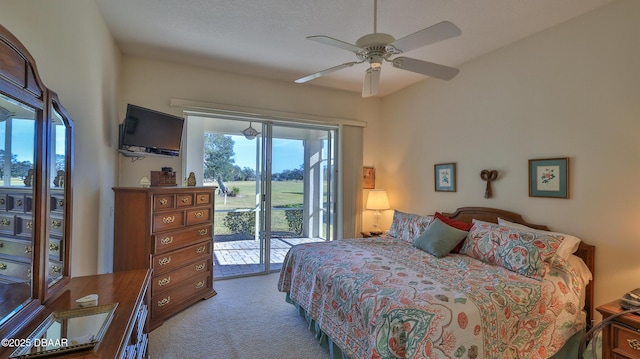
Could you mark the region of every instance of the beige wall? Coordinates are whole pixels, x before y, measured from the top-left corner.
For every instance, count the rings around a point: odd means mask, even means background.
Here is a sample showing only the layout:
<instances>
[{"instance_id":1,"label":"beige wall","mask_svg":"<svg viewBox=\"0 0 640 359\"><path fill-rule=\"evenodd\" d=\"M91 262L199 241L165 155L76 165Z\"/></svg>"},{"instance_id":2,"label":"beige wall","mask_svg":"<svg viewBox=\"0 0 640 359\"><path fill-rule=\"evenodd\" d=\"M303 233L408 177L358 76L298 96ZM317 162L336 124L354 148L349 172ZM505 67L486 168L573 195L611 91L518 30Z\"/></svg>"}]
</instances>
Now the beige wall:
<instances>
[{"instance_id":1,"label":"beige wall","mask_svg":"<svg viewBox=\"0 0 640 359\"><path fill-rule=\"evenodd\" d=\"M465 64L454 81L427 80L386 98L363 100L356 94L254 78L133 57L120 58L94 2L81 0L31 1L0 0L0 22L17 36L33 54L45 84L56 91L76 123L73 237L73 275L88 274L110 270L113 201L111 187L115 185L137 185L140 175L167 164L179 169L181 164L152 158L134 162L115 153L117 124L121 122L128 102L179 115L180 109L168 106L171 97L272 110L371 121L365 129L363 164L377 167L377 187L387 189L393 208L427 214L436 210L450 211L460 206L489 206L522 212L528 221L547 224L555 230L570 232L597 246L597 305L616 298L631 288L640 286L637 254L640 247L640 231L635 224L640 216L639 158L640 108L640 49L636 39L640 29L640 1L620 0L606 7ZM560 156L571 157L571 200L527 197L527 159ZM458 193L433 192L433 163L458 162ZM478 174L484 168L500 170L500 179L494 183L494 199L483 199L484 185ZM388 226L391 210L383 218Z\"/></svg>"},{"instance_id":2,"label":"beige wall","mask_svg":"<svg viewBox=\"0 0 640 359\"><path fill-rule=\"evenodd\" d=\"M452 211L461 206L487 206L520 212L529 222L546 224L554 230L573 234L596 246L596 304L603 304L640 285L640 226L640 140L640 49L638 38L640 31L640 1L623 0L462 65L460 74L450 82L427 80L383 99L381 122L370 125L365 133L366 155L375 159L380 187L387 188L392 207L409 212L427 214L437 211ZM528 159L570 157L570 199L528 198ZM445 162L458 162L458 191L454 193L434 192L433 165ZM478 177L481 169L497 169L501 175L493 186L494 198L484 199L485 182ZM392 215L389 210L385 215L387 229Z\"/></svg>"},{"instance_id":3,"label":"beige wall","mask_svg":"<svg viewBox=\"0 0 640 359\"><path fill-rule=\"evenodd\" d=\"M75 170L73 178L73 222L72 275L85 275L103 271L105 262L111 262L104 255L100 256L105 244L112 240L112 219L110 211L113 202L111 188L115 183L117 176L115 162L116 156L113 144L116 138L117 120L115 116L119 66L119 53L94 2L80 0L32 1L0 0L0 23L15 35L26 47L35 59L41 77L46 86L57 92L61 101L75 122Z\"/></svg>"}]
</instances>

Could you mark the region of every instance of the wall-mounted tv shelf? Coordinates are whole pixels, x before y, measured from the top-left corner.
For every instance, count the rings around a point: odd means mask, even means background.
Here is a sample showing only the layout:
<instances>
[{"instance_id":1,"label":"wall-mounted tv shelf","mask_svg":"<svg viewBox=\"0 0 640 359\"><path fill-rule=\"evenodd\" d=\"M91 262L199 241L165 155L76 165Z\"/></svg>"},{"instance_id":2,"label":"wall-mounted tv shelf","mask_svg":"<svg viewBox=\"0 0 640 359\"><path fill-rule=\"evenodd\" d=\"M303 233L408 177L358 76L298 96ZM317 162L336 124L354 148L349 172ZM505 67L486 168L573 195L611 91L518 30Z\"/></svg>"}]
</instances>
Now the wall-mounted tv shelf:
<instances>
[{"instance_id":1,"label":"wall-mounted tv shelf","mask_svg":"<svg viewBox=\"0 0 640 359\"><path fill-rule=\"evenodd\" d=\"M132 162L147 157L151 157L172 158L176 158L179 156L173 156L149 152L139 151L133 151L121 149L116 150L126 157L128 157L132 158Z\"/></svg>"}]
</instances>

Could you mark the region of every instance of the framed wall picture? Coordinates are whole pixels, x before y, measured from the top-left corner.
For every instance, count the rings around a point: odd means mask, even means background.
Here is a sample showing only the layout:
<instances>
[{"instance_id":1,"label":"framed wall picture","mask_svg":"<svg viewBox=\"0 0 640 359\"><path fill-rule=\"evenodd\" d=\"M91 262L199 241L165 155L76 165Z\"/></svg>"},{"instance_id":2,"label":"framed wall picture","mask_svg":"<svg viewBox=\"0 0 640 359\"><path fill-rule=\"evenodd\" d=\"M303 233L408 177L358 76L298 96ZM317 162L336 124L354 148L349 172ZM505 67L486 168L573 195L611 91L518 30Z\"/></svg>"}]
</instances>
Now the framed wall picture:
<instances>
[{"instance_id":1,"label":"framed wall picture","mask_svg":"<svg viewBox=\"0 0 640 359\"><path fill-rule=\"evenodd\" d=\"M375 169L372 167L363 167L363 189L374 189L375 187Z\"/></svg>"},{"instance_id":2,"label":"framed wall picture","mask_svg":"<svg viewBox=\"0 0 640 359\"><path fill-rule=\"evenodd\" d=\"M456 192L456 163L445 163L441 164L434 164L435 187L435 191L448 192Z\"/></svg>"},{"instance_id":3,"label":"framed wall picture","mask_svg":"<svg viewBox=\"0 0 640 359\"><path fill-rule=\"evenodd\" d=\"M535 159L529 160L529 197L535 197L563 198L569 199L569 158L551 158L549 159Z\"/></svg>"}]
</instances>

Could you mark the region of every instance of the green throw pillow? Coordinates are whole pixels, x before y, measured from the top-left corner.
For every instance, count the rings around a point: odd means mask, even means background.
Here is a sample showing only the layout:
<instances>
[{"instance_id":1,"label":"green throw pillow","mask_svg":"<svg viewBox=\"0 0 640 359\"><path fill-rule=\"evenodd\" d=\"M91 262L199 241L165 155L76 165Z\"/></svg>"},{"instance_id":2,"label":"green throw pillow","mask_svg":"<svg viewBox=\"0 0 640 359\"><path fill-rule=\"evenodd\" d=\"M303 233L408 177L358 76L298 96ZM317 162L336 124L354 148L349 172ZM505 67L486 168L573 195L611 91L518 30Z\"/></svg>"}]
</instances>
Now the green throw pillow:
<instances>
[{"instance_id":1,"label":"green throw pillow","mask_svg":"<svg viewBox=\"0 0 640 359\"><path fill-rule=\"evenodd\" d=\"M438 219L434 219L422 234L414 239L413 246L427 252L437 257L441 257L445 256L453 250L453 248L467 236L468 232L450 226Z\"/></svg>"}]
</instances>

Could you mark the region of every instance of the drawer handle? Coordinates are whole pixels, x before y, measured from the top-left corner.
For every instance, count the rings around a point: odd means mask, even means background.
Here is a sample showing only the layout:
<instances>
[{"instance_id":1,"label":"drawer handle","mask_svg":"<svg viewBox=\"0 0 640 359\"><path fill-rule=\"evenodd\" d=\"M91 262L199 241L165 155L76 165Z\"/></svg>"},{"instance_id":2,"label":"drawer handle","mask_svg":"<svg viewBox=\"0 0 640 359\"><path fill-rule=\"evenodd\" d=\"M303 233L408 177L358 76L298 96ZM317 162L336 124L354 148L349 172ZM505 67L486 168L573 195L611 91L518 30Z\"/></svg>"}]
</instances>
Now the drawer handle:
<instances>
[{"instance_id":1,"label":"drawer handle","mask_svg":"<svg viewBox=\"0 0 640 359\"><path fill-rule=\"evenodd\" d=\"M166 205L168 202L169 201L165 198L163 198L160 200L160 204L162 205Z\"/></svg>"},{"instance_id":2,"label":"drawer handle","mask_svg":"<svg viewBox=\"0 0 640 359\"><path fill-rule=\"evenodd\" d=\"M205 283L204 281L199 281L201 282L198 282L195 286L196 289L200 289L204 287Z\"/></svg>"},{"instance_id":3,"label":"drawer handle","mask_svg":"<svg viewBox=\"0 0 640 359\"><path fill-rule=\"evenodd\" d=\"M206 267L205 263L200 263L202 264L196 265L195 270L197 271L201 271L205 269Z\"/></svg>"},{"instance_id":4,"label":"drawer handle","mask_svg":"<svg viewBox=\"0 0 640 359\"><path fill-rule=\"evenodd\" d=\"M169 237L163 238L161 240L161 244L166 245L171 244L173 241L173 236Z\"/></svg>"},{"instance_id":5,"label":"drawer handle","mask_svg":"<svg viewBox=\"0 0 640 359\"><path fill-rule=\"evenodd\" d=\"M634 350L640 351L640 341L637 339L627 339L628 345Z\"/></svg>"},{"instance_id":6,"label":"drawer handle","mask_svg":"<svg viewBox=\"0 0 640 359\"><path fill-rule=\"evenodd\" d=\"M62 224L62 221L58 220L52 220L51 223L52 228L60 228Z\"/></svg>"},{"instance_id":7,"label":"drawer handle","mask_svg":"<svg viewBox=\"0 0 640 359\"><path fill-rule=\"evenodd\" d=\"M194 214L195 218L202 218L203 216L203 212L199 211L200 212L197 212Z\"/></svg>"},{"instance_id":8,"label":"drawer handle","mask_svg":"<svg viewBox=\"0 0 640 359\"><path fill-rule=\"evenodd\" d=\"M0 198L0 205L4 205L5 203L5 199L4 198Z\"/></svg>"},{"instance_id":9,"label":"drawer handle","mask_svg":"<svg viewBox=\"0 0 640 359\"><path fill-rule=\"evenodd\" d=\"M28 221L26 224L26 228L29 230L33 230L33 221Z\"/></svg>"},{"instance_id":10,"label":"drawer handle","mask_svg":"<svg viewBox=\"0 0 640 359\"><path fill-rule=\"evenodd\" d=\"M196 253L199 254L204 253L206 249L206 247L204 246L200 247L199 246L196 250Z\"/></svg>"},{"instance_id":11,"label":"drawer handle","mask_svg":"<svg viewBox=\"0 0 640 359\"><path fill-rule=\"evenodd\" d=\"M0 248L3 248L4 244L3 242L0 242Z\"/></svg>"},{"instance_id":12,"label":"drawer handle","mask_svg":"<svg viewBox=\"0 0 640 359\"><path fill-rule=\"evenodd\" d=\"M60 266L52 265L51 268L51 272L53 273L57 273L57 274L61 273L61 268Z\"/></svg>"},{"instance_id":13,"label":"drawer handle","mask_svg":"<svg viewBox=\"0 0 640 359\"><path fill-rule=\"evenodd\" d=\"M27 269L26 273L26 277L27 279L31 279L32 277L32 272L30 268L28 269Z\"/></svg>"},{"instance_id":14,"label":"drawer handle","mask_svg":"<svg viewBox=\"0 0 640 359\"><path fill-rule=\"evenodd\" d=\"M173 223L175 220L175 216L170 216L172 217L164 217L163 219L163 223L168 224Z\"/></svg>"},{"instance_id":15,"label":"drawer handle","mask_svg":"<svg viewBox=\"0 0 640 359\"><path fill-rule=\"evenodd\" d=\"M24 253L27 254L31 254L33 250L32 247L33 246L25 246L25 248Z\"/></svg>"},{"instance_id":16,"label":"drawer handle","mask_svg":"<svg viewBox=\"0 0 640 359\"><path fill-rule=\"evenodd\" d=\"M163 300L158 301L158 307L161 307L168 304L170 301L170 296L167 297L162 299Z\"/></svg>"},{"instance_id":17,"label":"drawer handle","mask_svg":"<svg viewBox=\"0 0 640 359\"><path fill-rule=\"evenodd\" d=\"M167 278L164 278L158 281L158 285L160 286L164 286L170 283L171 278L169 277L165 277Z\"/></svg>"},{"instance_id":18,"label":"drawer handle","mask_svg":"<svg viewBox=\"0 0 640 359\"><path fill-rule=\"evenodd\" d=\"M205 196L201 196L200 199L202 201L206 201L207 197Z\"/></svg>"},{"instance_id":19,"label":"drawer handle","mask_svg":"<svg viewBox=\"0 0 640 359\"><path fill-rule=\"evenodd\" d=\"M208 230L206 229L202 229L198 231L199 235L203 236L207 234L208 232Z\"/></svg>"},{"instance_id":20,"label":"drawer handle","mask_svg":"<svg viewBox=\"0 0 640 359\"><path fill-rule=\"evenodd\" d=\"M181 201L184 203L190 202L189 201L189 197L182 197Z\"/></svg>"},{"instance_id":21,"label":"drawer handle","mask_svg":"<svg viewBox=\"0 0 640 359\"><path fill-rule=\"evenodd\" d=\"M23 201L21 199L17 199L16 201L16 205L18 206L22 206L23 205Z\"/></svg>"},{"instance_id":22,"label":"drawer handle","mask_svg":"<svg viewBox=\"0 0 640 359\"><path fill-rule=\"evenodd\" d=\"M5 226L9 226L11 225L11 221L9 219L3 218L1 219L0 220L0 225Z\"/></svg>"},{"instance_id":23,"label":"drawer handle","mask_svg":"<svg viewBox=\"0 0 640 359\"><path fill-rule=\"evenodd\" d=\"M165 257L161 259L157 262L161 265L165 265L170 263L171 261L171 257Z\"/></svg>"},{"instance_id":24,"label":"drawer handle","mask_svg":"<svg viewBox=\"0 0 640 359\"><path fill-rule=\"evenodd\" d=\"M63 207L64 205L64 200L61 199L57 201L58 208L59 207Z\"/></svg>"},{"instance_id":25,"label":"drawer handle","mask_svg":"<svg viewBox=\"0 0 640 359\"><path fill-rule=\"evenodd\" d=\"M55 243L50 243L49 246L49 250L52 251L58 251L59 249L59 245Z\"/></svg>"},{"instance_id":26,"label":"drawer handle","mask_svg":"<svg viewBox=\"0 0 640 359\"><path fill-rule=\"evenodd\" d=\"M4 263L0 262L0 270L5 270L7 269L7 265Z\"/></svg>"}]
</instances>

